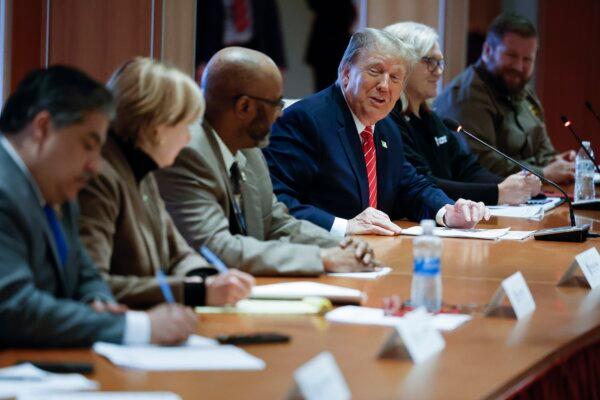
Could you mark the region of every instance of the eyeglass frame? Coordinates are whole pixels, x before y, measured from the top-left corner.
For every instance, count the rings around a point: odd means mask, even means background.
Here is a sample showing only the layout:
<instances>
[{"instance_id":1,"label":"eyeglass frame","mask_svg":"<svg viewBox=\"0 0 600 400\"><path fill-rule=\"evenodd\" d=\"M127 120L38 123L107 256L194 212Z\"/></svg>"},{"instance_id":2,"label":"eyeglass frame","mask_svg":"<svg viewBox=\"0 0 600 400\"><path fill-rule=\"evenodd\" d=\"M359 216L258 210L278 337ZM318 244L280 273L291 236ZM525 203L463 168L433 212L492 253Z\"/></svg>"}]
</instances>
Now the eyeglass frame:
<instances>
[{"instance_id":1,"label":"eyeglass frame","mask_svg":"<svg viewBox=\"0 0 600 400\"><path fill-rule=\"evenodd\" d=\"M234 101L236 101L240 98L244 96L248 97L248 98L263 102L271 105L282 110L284 109L285 103L282 96L276 100L272 100L246 94L240 94L234 97Z\"/></svg>"},{"instance_id":2,"label":"eyeglass frame","mask_svg":"<svg viewBox=\"0 0 600 400\"><path fill-rule=\"evenodd\" d=\"M434 72L439 68L443 71L444 71L446 64L446 60L443 58L439 59L433 58L435 57L423 56L425 57L421 57L420 61L424 62L427 67L428 71L433 73Z\"/></svg>"}]
</instances>

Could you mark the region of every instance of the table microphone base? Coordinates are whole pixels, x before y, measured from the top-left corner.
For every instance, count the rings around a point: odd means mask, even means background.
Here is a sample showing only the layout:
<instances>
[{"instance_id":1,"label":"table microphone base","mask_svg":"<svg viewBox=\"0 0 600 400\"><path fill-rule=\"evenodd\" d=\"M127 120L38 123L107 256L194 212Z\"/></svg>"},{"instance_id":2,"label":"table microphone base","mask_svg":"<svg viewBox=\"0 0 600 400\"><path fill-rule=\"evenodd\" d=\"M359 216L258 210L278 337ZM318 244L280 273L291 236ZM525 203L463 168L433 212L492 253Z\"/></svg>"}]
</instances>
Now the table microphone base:
<instances>
[{"instance_id":1,"label":"table microphone base","mask_svg":"<svg viewBox=\"0 0 600 400\"><path fill-rule=\"evenodd\" d=\"M590 200L584 200L576 201L572 202L573 209L589 210L593 210L597 211L600 210L600 199L594 199Z\"/></svg>"},{"instance_id":2,"label":"table microphone base","mask_svg":"<svg viewBox=\"0 0 600 400\"><path fill-rule=\"evenodd\" d=\"M585 242L590 228L589 223L581 226L569 226L561 227L539 230L534 233L534 238L537 240L551 241L566 242Z\"/></svg>"}]
</instances>

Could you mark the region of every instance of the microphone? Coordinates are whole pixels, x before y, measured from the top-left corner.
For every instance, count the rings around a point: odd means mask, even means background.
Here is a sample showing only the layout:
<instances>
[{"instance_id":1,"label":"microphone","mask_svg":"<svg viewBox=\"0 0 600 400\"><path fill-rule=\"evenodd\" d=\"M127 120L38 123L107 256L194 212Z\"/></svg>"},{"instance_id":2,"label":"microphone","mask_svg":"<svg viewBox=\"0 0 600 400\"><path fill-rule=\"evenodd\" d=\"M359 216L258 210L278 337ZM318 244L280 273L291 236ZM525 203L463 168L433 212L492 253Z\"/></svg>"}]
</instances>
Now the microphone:
<instances>
[{"instance_id":1,"label":"microphone","mask_svg":"<svg viewBox=\"0 0 600 400\"><path fill-rule=\"evenodd\" d=\"M572 122L565 116L563 114L560 118L563 123L564 127L568 128L571 133L581 148L582 148L593 163L596 170L596 172L600 174L600 169L595 159L588 150L583 144L583 142L579 135L576 133L572 126Z\"/></svg>"},{"instance_id":2,"label":"microphone","mask_svg":"<svg viewBox=\"0 0 600 400\"><path fill-rule=\"evenodd\" d=\"M535 240L556 241L579 242L584 242L587 238L590 225L587 224L580 227L577 226L571 201L565 191L558 185L534 171L524 164L516 160L482 140L473 134L467 131L457 122L448 118L442 120L448 128L456 132L461 132L485 147L491 150L525 170L536 176L542 181L556 188L563 196L568 205L571 226L562 227L539 230L534 233Z\"/></svg>"},{"instance_id":3,"label":"microphone","mask_svg":"<svg viewBox=\"0 0 600 400\"><path fill-rule=\"evenodd\" d=\"M593 114L599 123L600 123L600 115L598 115L592 106L591 102L586 100L585 103L586 108Z\"/></svg>"}]
</instances>

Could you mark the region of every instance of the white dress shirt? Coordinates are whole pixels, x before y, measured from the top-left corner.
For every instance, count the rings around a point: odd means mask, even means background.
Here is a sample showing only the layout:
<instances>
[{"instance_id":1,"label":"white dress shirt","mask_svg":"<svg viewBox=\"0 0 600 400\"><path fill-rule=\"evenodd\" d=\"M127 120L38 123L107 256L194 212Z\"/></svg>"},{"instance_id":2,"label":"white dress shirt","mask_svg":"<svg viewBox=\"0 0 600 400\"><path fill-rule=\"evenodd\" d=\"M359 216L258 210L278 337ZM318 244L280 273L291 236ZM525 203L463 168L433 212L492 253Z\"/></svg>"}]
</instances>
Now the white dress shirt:
<instances>
[{"instance_id":1,"label":"white dress shirt","mask_svg":"<svg viewBox=\"0 0 600 400\"><path fill-rule=\"evenodd\" d=\"M145 344L150 342L151 334L151 323L148 314L144 312L129 311L125 313L125 328L123 338L123 344ZM9 141L4 135L0 134L0 145L4 148L15 163L27 177L30 185L34 190L42 208L47 204L35 179L18 153Z\"/></svg>"}]
</instances>

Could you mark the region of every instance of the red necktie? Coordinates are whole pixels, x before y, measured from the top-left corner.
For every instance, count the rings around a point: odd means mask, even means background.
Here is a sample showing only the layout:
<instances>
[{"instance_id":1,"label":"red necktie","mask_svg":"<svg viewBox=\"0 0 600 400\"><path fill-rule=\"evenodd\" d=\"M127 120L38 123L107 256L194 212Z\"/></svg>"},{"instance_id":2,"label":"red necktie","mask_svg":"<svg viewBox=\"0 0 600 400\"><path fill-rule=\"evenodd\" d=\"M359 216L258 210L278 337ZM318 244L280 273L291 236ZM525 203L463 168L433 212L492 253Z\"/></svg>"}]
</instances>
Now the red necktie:
<instances>
[{"instance_id":1,"label":"red necktie","mask_svg":"<svg viewBox=\"0 0 600 400\"><path fill-rule=\"evenodd\" d=\"M244 32L249 26L248 5L246 0L233 0L231 7L234 25L238 32Z\"/></svg>"},{"instance_id":2,"label":"red necktie","mask_svg":"<svg viewBox=\"0 0 600 400\"><path fill-rule=\"evenodd\" d=\"M376 156L372 126L367 126L360 134L362 141L362 148L365 160L367 173L369 192L369 206L377 209L377 184L376 161Z\"/></svg>"}]
</instances>

